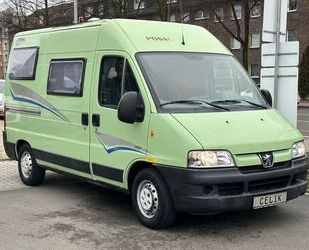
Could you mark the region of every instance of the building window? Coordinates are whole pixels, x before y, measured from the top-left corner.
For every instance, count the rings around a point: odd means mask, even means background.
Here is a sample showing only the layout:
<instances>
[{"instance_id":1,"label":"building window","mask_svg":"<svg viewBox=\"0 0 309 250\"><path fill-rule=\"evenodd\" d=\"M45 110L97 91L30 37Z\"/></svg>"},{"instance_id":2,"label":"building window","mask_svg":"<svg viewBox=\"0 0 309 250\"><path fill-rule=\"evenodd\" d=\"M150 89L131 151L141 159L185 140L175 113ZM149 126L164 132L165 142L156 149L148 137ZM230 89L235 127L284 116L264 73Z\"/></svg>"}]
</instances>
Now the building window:
<instances>
[{"instance_id":1,"label":"building window","mask_svg":"<svg viewBox=\"0 0 309 250\"><path fill-rule=\"evenodd\" d=\"M121 96L125 93L129 91L134 91L138 92L137 83L132 70L129 64L123 57L115 56L108 56L103 58L101 65L100 79L99 90L98 96L100 105L112 108L117 109Z\"/></svg>"},{"instance_id":2,"label":"building window","mask_svg":"<svg viewBox=\"0 0 309 250\"><path fill-rule=\"evenodd\" d=\"M195 15L195 20L198 20L205 19L209 18L209 12L207 11L197 11Z\"/></svg>"},{"instance_id":3,"label":"building window","mask_svg":"<svg viewBox=\"0 0 309 250\"><path fill-rule=\"evenodd\" d=\"M297 11L297 0L289 0L288 7L288 11L290 12Z\"/></svg>"},{"instance_id":4,"label":"building window","mask_svg":"<svg viewBox=\"0 0 309 250\"><path fill-rule=\"evenodd\" d=\"M102 4L100 4L98 8L98 12L99 16L103 16L104 14L104 5Z\"/></svg>"},{"instance_id":5,"label":"building window","mask_svg":"<svg viewBox=\"0 0 309 250\"><path fill-rule=\"evenodd\" d=\"M221 21L224 21L224 12L223 8L218 8L215 10L216 14L214 16L214 22L219 22L219 17Z\"/></svg>"},{"instance_id":6,"label":"building window","mask_svg":"<svg viewBox=\"0 0 309 250\"><path fill-rule=\"evenodd\" d=\"M10 64L9 74L9 78L13 80L35 80L36 63L38 55L38 49L37 47L33 47L31 48L14 49L13 52ZM7 61L7 55L5 55L5 64Z\"/></svg>"},{"instance_id":7,"label":"building window","mask_svg":"<svg viewBox=\"0 0 309 250\"><path fill-rule=\"evenodd\" d=\"M251 10L250 15L252 17L260 17L261 15L261 4L260 2L256 2L254 6L251 6ZM250 4L254 4L254 2L253 2Z\"/></svg>"},{"instance_id":8,"label":"building window","mask_svg":"<svg viewBox=\"0 0 309 250\"><path fill-rule=\"evenodd\" d=\"M242 6L239 4L235 4L233 5L235 10L236 16L238 20L242 18ZM231 6L231 18L232 20L236 19L234 17L233 9Z\"/></svg>"},{"instance_id":9,"label":"building window","mask_svg":"<svg viewBox=\"0 0 309 250\"><path fill-rule=\"evenodd\" d=\"M82 59L65 59L61 60L57 59L58 60L52 60L50 64L49 74L47 88L47 94L56 95L82 96L83 78L85 61Z\"/></svg>"},{"instance_id":10,"label":"building window","mask_svg":"<svg viewBox=\"0 0 309 250\"><path fill-rule=\"evenodd\" d=\"M92 16L93 14L93 6L89 6L87 7L86 7L85 11L85 15L83 15L87 18Z\"/></svg>"},{"instance_id":11,"label":"building window","mask_svg":"<svg viewBox=\"0 0 309 250\"><path fill-rule=\"evenodd\" d=\"M170 22L176 22L176 18L175 14L171 14L170 17Z\"/></svg>"},{"instance_id":12,"label":"building window","mask_svg":"<svg viewBox=\"0 0 309 250\"><path fill-rule=\"evenodd\" d=\"M241 46L240 42L233 37L231 39L231 49L240 49L241 47Z\"/></svg>"},{"instance_id":13,"label":"building window","mask_svg":"<svg viewBox=\"0 0 309 250\"><path fill-rule=\"evenodd\" d=\"M190 13L188 12L189 13L185 13L183 16L183 22L189 22L190 20Z\"/></svg>"},{"instance_id":14,"label":"building window","mask_svg":"<svg viewBox=\"0 0 309 250\"><path fill-rule=\"evenodd\" d=\"M136 11L139 7L139 9L144 9L145 7L145 1L147 0L134 0L134 8Z\"/></svg>"},{"instance_id":15,"label":"building window","mask_svg":"<svg viewBox=\"0 0 309 250\"><path fill-rule=\"evenodd\" d=\"M290 41L295 41L299 40L297 38L297 34L295 29L289 29L288 28L286 37L287 39L285 40Z\"/></svg>"},{"instance_id":16,"label":"building window","mask_svg":"<svg viewBox=\"0 0 309 250\"><path fill-rule=\"evenodd\" d=\"M259 48L260 46L260 33L253 33L252 35L251 33L250 46L252 48Z\"/></svg>"},{"instance_id":17,"label":"building window","mask_svg":"<svg viewBox=\"0 0 309 250\"><path fill-rule=\"evenodd\" d=\"M252 79L256 79L259 78L260 72L260 66L257 64L251 64L250 67L250 74Z\"/></svg>"}]
</instances>

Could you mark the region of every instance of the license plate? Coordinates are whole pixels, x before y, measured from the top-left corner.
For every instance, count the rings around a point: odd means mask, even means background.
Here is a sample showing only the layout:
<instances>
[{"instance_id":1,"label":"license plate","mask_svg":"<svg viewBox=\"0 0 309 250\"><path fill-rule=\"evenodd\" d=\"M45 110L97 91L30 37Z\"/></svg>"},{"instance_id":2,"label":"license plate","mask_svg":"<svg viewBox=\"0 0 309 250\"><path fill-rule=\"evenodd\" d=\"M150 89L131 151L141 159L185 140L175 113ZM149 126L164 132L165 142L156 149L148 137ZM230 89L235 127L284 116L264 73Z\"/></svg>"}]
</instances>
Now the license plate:
<instances>
[{"instance_id":1,"label":"license plate","mask_svg":"<svg viewBox=\"0 0 309 250\"><path fill-rule=\"evenodd\" d=\"M282 203L287 201L287 192L281 192L283 193L267 194L269 195L258 196L254 197L253 204L253 208L256 209L266 207L273 206L277 204Z\"/></svg>"}]
</instances>

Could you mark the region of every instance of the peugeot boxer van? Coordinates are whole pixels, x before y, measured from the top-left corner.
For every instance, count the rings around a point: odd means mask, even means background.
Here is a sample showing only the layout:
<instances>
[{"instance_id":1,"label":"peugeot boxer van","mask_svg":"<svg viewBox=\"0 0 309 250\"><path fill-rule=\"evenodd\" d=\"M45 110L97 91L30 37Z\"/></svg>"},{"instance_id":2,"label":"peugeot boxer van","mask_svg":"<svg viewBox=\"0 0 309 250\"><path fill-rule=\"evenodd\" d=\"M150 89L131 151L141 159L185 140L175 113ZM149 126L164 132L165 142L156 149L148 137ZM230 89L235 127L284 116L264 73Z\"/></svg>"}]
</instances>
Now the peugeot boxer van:
<instances>
[{"instance_id":1,"label":"peugeot boxer van","mask_svg":"<svg viewBox=\"0 0 309 250\"><path fill-rule=\"evenodd\" d=\"M217 213L229 210L256 209L287 202L306 193L308 163L303 138L300 132L294 127L272 107L271 96L268 91L260 91L233 55L212 34L198 26L135 20L103 20L74 26L29 31L17 34L13 41L5 87L5 126L3 134L4 144L8 157L17 160L21 180L27 185L34 186L42 183L46 170L77 176L86 180L119 188L129 193L137 216L145 226L158 229L168 226L174 221L177 211L196 213Z\"/></svg>"}]
</instances>

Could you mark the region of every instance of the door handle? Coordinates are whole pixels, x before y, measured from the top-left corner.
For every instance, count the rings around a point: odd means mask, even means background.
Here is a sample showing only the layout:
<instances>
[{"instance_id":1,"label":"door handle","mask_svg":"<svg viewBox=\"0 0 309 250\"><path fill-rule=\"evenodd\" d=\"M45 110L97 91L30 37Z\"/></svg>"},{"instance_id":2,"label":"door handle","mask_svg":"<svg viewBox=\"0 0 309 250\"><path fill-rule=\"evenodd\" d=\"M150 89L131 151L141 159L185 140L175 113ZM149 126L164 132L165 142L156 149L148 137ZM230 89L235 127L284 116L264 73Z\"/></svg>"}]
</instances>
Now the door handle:
<instances>
[{"instance_id":1,"label":"door handle","mask_svg":"<svg viewBox=\"0 0 309 250\"><path fill-rule=\"evenodd\" d=\"M88 126L89 122L89 120L88 113L82 113L81 118L81 124L85 126Z\"/></svg>"},{"instance_id":2,"label":"door handle","mask_svg":"<svg viewBox=\"0 0 309 250\"><path fill-rule=\"evenodd\" d=\"M98 114L92 114L92 125L96 127L99 127L100 125L100 115Z\"/></svg>"}]
</instances>

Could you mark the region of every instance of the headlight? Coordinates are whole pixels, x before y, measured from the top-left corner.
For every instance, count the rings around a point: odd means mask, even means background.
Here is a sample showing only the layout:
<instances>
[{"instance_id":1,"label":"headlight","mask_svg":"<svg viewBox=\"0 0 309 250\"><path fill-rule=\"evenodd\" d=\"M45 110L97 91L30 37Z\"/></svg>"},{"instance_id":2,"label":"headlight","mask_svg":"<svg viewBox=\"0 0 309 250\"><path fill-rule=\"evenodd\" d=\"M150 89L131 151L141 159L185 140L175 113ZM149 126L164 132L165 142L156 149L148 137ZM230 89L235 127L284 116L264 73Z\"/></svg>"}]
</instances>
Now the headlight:
<instances>
[{"instance_id":1,"label":"headlight","mask_svg":"<svg viewBox=\"0 0 309 250\"><path fill-rule=\"evenodd\" d=\"M188 167L193 168L209 168L226 167L230 167L235 166L235 164L233 158L229 152L227 151L190 151L188 157Z\"/></svg>"},{"instance_id":2,"label":"headlight","mask_svg":"<svg viewBox=\"0 0 309 250\"><path fill-rule=\"evenodd\" d=\"M292 158L296 158L301 157L306 155L306 151L304 141L299 141L301 142L297 142L293 144L292 151Z\"/></svg>"}]
</instances>

